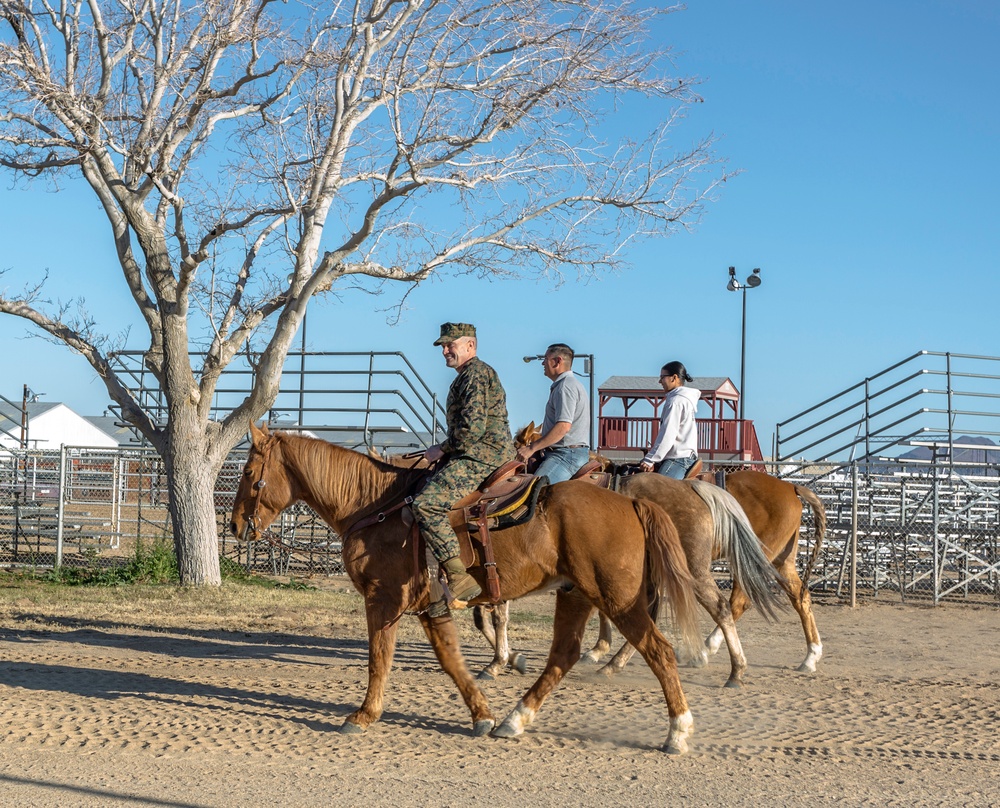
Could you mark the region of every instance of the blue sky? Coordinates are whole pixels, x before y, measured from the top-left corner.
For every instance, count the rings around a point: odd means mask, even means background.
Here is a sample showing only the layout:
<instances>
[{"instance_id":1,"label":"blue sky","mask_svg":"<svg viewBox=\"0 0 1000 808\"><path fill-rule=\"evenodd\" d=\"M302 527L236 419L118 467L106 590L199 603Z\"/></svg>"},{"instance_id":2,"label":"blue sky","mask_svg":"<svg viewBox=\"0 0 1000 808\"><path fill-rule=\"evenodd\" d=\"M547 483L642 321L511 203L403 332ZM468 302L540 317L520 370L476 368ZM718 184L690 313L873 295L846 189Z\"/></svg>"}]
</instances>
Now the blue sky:
<instances>
[{"instance_id":1,"label":"blue sky","mask_svg":"<svg viewBox=\"0 0 1000 808\"><path fill-rule=\"evenodd\" d=\"M612 375L655 375L661 363L680 358L695 376L727 376L740 382L741 294L726 292L727 268L734 264L741 279L760 266L763 285L747 294L746 411L767 448L776 423L922 349L1000 356L996 327L997 233L1000 125L997 85L1000 74L1000 6L988 2L819 3L700 1L669 17L658 35L675 48L677 74L700 77L702 98L674 137L678 149L713 131L720 139L717 152L743 173L726 184L695 230L631 249L629 271L586 283L452 279L427 282L409 297L400 323L391 326L377 309L392 301L360 296L312 304L308 321L308 347L313 350L403 350L427 381L443 395L452 377L432 343L443 320L474 321L480 331L480 355L497 368L507 389L513 426L541 417L548 385L537 362L527 366L520 359L560 340L596 357L598 382ZM85 191L16 190L0 189L2 286L14 291L46 267L50 272L49 297L67 299L84 293L90 310L113 333L127 326L135 309L122 287L98 206ZM17 401L23 383L86 414L99 414L108 403L104 389L82 358L37 339L24 340L24 323L0 316L2 395ZM648 130L650 109L637 104L624 109L622 124Z\"/></svg>"}]
</instances>

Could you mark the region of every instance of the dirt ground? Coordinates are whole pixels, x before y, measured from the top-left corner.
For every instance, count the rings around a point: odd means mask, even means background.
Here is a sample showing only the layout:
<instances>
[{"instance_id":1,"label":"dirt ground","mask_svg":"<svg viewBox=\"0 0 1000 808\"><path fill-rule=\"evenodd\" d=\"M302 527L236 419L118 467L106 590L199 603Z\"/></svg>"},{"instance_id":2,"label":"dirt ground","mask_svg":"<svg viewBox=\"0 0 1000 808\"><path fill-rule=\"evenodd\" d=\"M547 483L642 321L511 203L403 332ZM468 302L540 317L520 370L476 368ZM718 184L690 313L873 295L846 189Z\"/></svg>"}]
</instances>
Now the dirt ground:
<instances>
[{"instance_id":1,"label":"dirt ground","mask_svg":"<svg viewBox=\"0 0 1000 808\"><path fill-rule=\"evenodd\" d=\"M696 724L689 755L673 759L658 750L666 735L666 711L657 683L640 659L610 681L582 664L573 669L519 740L473 738L468 713L437 666L413 619L402 631L383 719L362 736L339 735L337 728L363 698L367 667L363 613L340 600L314 600L212 625L203 610L188 620L92 609L92 616L67 617L25 598L9 597L0 605L0 776L5 804L21 806L145 806L346 805L439 806L660 805L682 801L696 805L801 805L833 800L848 805L992 805L1000 801L1000 609L948 605L939 607L869 604L853 609L829 600L816 606L825 652L816 675L796 673L806 647L793 612L772 626L753 613L739 623L750 666L744 689L723 690L729 660L717 657L704 669L684 668L681 676ZM553 596L538 595L518 603L513 641L528 656L528 676L512 674L482 685L499 719L513 707L544 661ZM470 668L483 667L490 658L466 614L458 615Z\"/></svg>"}]
</instances>

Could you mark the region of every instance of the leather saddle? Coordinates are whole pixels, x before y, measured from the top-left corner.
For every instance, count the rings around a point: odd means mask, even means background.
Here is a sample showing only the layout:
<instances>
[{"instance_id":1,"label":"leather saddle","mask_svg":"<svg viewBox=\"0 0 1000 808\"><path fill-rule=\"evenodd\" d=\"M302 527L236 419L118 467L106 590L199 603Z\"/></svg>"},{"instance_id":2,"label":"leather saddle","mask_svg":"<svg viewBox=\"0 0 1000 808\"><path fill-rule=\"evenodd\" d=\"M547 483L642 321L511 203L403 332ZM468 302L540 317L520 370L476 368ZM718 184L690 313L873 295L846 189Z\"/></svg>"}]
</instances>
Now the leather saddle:
<instances>
[{"instance_id":1,"label":"leather saddle","mask_svg":"<svg viewBox=\"0 0 1000 808\"><path fill-rule=\"evenodd\" d=\"M582 480L606 489L611 489L613 484L614 476L612 472L604 471L602 463L597 460L591 460L575 473L571 479L574 480Z\"/></svg>"},{"instance_id":2,"label":"leather saddle","mask_svg":"<svg viewBox=\"0 0 1000 808\"><path fill-rule=\"evenodd\" d=\"M527 473L522 461L509 461L486 478L477 490L453 504L449 517L451 525L459 541L461 559L467 568L479 563L486 569L487 589L491 602L498 603L502 600L490 533L491 529L502 529L526 523L534 516L539 494L548 483L548 477L538 477Z\"/></svg>"}]
</instances>

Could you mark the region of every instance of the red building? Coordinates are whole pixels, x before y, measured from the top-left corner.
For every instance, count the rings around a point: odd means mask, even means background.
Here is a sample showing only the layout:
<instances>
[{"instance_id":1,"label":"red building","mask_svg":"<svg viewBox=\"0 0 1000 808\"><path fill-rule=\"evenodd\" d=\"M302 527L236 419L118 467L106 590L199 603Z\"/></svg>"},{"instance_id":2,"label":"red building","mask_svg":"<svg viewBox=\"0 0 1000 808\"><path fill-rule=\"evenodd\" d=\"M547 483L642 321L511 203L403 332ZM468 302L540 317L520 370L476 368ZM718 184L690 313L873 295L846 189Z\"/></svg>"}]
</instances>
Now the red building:
<instances>
[{"instance_id":1,"label":"red building","mask_svg":"<svg viewBox=\"0 0 1000 808\"><path fill-rule=\"evenodd\" d=\"M658 433L662 405L666 396L656 376L612 376L598 387L599 406L598 419L598 451L613 460L634 460L640 458L652 444ZM763 457L752 421L738 419L739 391L728 377L701 377L686 385L700 391L699 415L697 419L699 455L706 460L741 461L763 460Z\"/></svg>"}]
</instances>

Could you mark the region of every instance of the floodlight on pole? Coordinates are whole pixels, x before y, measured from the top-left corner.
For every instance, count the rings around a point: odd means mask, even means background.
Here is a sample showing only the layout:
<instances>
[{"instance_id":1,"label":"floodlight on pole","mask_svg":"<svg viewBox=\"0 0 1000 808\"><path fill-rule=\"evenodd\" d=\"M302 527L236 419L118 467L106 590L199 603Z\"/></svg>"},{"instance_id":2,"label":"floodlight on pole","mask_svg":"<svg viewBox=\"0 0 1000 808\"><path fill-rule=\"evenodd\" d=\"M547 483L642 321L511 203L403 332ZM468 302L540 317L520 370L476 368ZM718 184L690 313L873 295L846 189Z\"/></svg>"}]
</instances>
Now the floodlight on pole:
<instances>
[{"instance_id":1,"label":"floodlight on pole","mask_svg":"<svg viewBox=\"0 0 1000 808\"><path fill-rule=\"evenodd\" d=\"M734 292L739 291L743 293L742 308L741 355L739 414L740 421L744 421L745 391L745 366L746 344L746 293L748 289L755 289L761 285L760 268L754 268L751 273L746 279L745 284L736 279L736 267L729 266L729 279L726 289Z\"/></svg>"}]
</instances>

